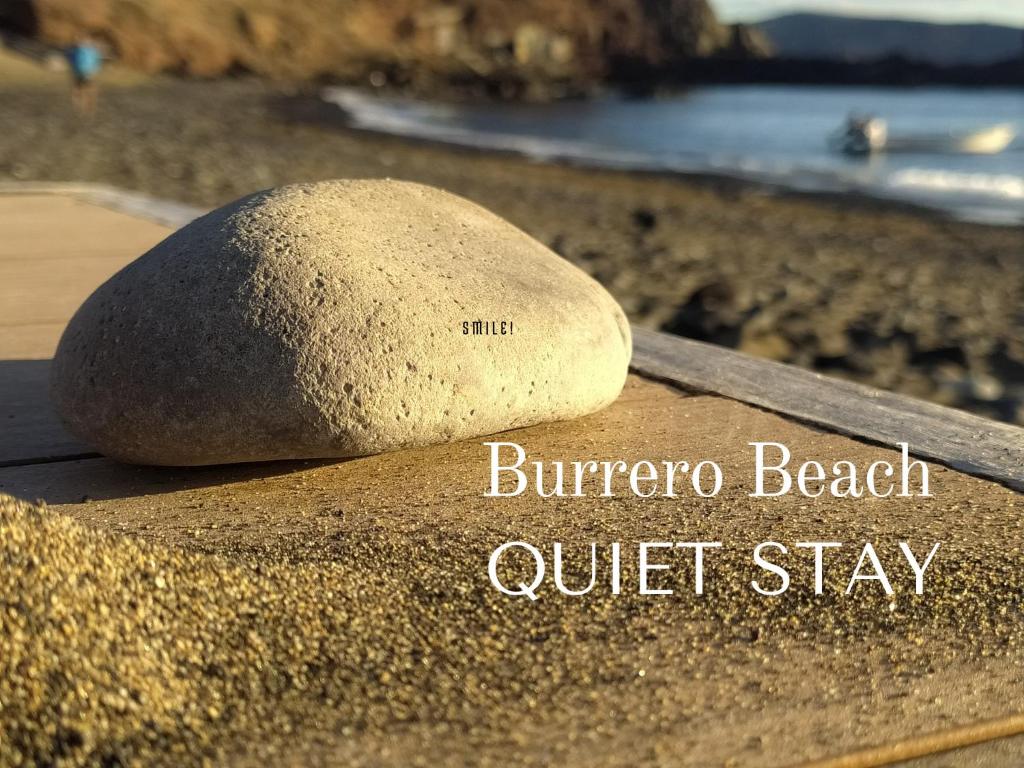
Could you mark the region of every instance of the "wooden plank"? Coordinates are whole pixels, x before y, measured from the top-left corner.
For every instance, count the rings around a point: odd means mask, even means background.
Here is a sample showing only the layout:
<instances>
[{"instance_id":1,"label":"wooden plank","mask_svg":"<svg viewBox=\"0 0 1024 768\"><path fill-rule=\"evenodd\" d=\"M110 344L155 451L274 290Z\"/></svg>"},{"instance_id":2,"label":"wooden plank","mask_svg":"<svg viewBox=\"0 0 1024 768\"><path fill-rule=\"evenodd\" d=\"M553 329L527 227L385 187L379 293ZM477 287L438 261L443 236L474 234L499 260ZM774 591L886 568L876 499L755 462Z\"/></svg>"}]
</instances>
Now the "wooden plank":
<instances>
[{"instance_id":1,"label":"wooden plank","mask_svg":"<svg viewBox=\"0 0 1024 768\"><path fill-rule=\"evenodd\" d=\"M95 288L121 268L168 235L171 230L152 222L58 195L37 194L25 196L0 195L0 218L3 222L4 237L0 239L0 360L27 359L45 359L51 357L64 326L80 305Z\"/></svg>"},{"instance_id":2,"label":"wooden plank","mask_svg":"<svg viewBox=\"0 0 1024 768\"><path fill-rule=\"evenodd\" d=\"M80 457L84 455L98 455L91 449L78 441L66 432L52 406L49 396L49 380L50 360L0 360L0 466L7 466Z\"/></svg>"},{"instance_id":3,"label":"wooden plank","mask_svg":"<svg viewBox=\"0 0 1024 768\"><path fill-rule=\"evenodd\" d=\"M934 460L962 471L1002 482L1018 490L1024 490L1024 430L925 402L749 356L712 345L636 328L633 367L640 374L700 391L711 392L753 404L836 431L888 445L906 440L916 455ZM54 276L50 294L30 282L39 275L22 275L25 266L0 263L0 269L11 273L0 284L0 312L0 326L20 325L23 330L0 336L0 358L49 357L59 334L58 329L81 300L99 283L103 265L84 254L73 260L78 274L83 266L92 264L89 278L77 282ZM91 211L93 216L117 216L119 233L130 223L143 224L136 216L163 224L154 228L157 240L168 232L163 226L181 226L203 212L198 208L155 200L144 195L96 185L54 184L0 185L0 214L4 203L3 194L20 190L32 192L33 205L50 198L52 206L69 206L65 194L77 198L74 204ZM72 264L58 259L46 266L51 276L66 272ZM43 294L55 305L49 310L33 301ZM130 212L130 216L99 210L95 205ZM20 295L3 296L3 284L9 291ZM35 339L27 350L25 337ZM136 247L125 260L142 251ZM109 233L109 226L96 231ZM71 296L77 289L81 296Z\"/></svg>"},{"instance_id":4,"label":"wooden plank","mask_svg":"<svg viewBox=\"0 0 1024 768\"><path fill-rule=\"evenodd\" d=\"M1024 492L1024 429L975 416L971 414L775 362L763 360L717 346L635 327L632 368L642 375L680 385L693 390L719 394L829 429L889 446L906 441L912 453L966 473L994 480Z\"/></svg>"},{"instance_id":5,"label":"wooden plank","mask_svg":"<svg viewBox=\"0 0 1024 768\"><path fill-rule=\"evenodd\" d=\"M51 358L61 335L66 325L66 320L29 323L18 325L9 323L0 325L0 360L31 360Z\"/></svg>"},{"instance_id":6,"label":"wooden plank","mask_svg":"<svg viewBox=\"0 0 1024 768\"><path fill-rule=\"evenodd\" d=\"M19 258L8 259L0 252L0 327L6 327L36 324L66 323L86 298L101 284L119 269L139 255L140 251L132 250L105 256L79 255L33 259Z\"/></svg>"},{"instance_id":7,"label":"wooden plank","mask_svg":"<svg viewBox=\"0 0 1024 768\"><path fill-rule=\"evenodd\" d=\"M179 228L207 212L205 209L178 202L157 199L144 194L131 192L101 185L80 192L78 198L94 205L102 206L129 216L147 220L174 230Z\"/></svg>"},{"instance_id":8,"label":"wooden plank","mask_svg":"<svg viewBox=\"0 0 1024 768\"><path fill-rule=\"evenodd\" d=\"M42 194L26 196L0 195L0 215L3 221L3 237L0 243L0 253L5 261L19 259L34 261L51 257L66 258L82 255L93 257L108 257L121 253L141 254L170 231L142 217L130 217L99 205L64 196Z\"/></svg>"},{"instance_id":9,"label":"wooden plank","mask_svg":"<svg viewBox=\"0 0 1024 768\"><path fill-rule=\"evenodd\" d=\"M523 446L531 460L621 459L625 461L710 458L720 462L727 481L719 497L598 498L600 478L587 480L587 498L541 498L535 493L483 500L488 476L487 452L479 439L339 462L301 462L185 469L125 466L102 458L0 469L0 492L46 499L55 511L104 530L137 536L184 551L244 560L344 565L368 582L388 578L400 589L410 584L418 604L445 601L409 643L436 636L467 610L480 615L479 634L500 648L471 671L490 680L509 664L516 675L538 663L541 679L559 678L555 700L541 699L542 719L513 693L524 718L509 725L540 752L565 741L564 729L597 722L610 741L576 740L612 753L617 763L630 764L639 742L669 765L790 765L1006 714L1020 688L1020 651L1000 633L1019 622L1004 609L1022 560L1018 549L996 558L997 543L1022 539L1021 497L1006 488L940 467L931 468L935 499L750 498L750 439L780 439L794 450L794 461L843 457L864 466L877 459L895 460L893 451L815 429L733 400L714 396L685 396L676 389L631 375L622 398L591 417L515 430L502 436ZM591 542L623 541L624 547L661 538L726 542L713 557L706 597L697 601L681 571L660 584L680 590L674 597L639 599L633 567L624 570L624 594L611 598L604 570L597 593L577 600L548 595L537 603L488 601L487 556L501 541L524 540L548 547L556 540L576 554ZM854 598L831 597L804 611L805 596L767 608L749 589L749 545L769 538L787 543L812 540L848 542L852 548L828 555L829 591L844 588L860 542L872 540L889 556L899 556L896 541L943 542L926 601L898 597L899 618L890 620L890 600L874 586ZM993 653L968 653L957 621L967 609L980 619L970 642L986 642ZM380 605L351 608L352 623L383 621ZM444 739L426 719L416 739ZM384 737L395 740L410 724L396 722ZM792 571L806 589L809 561ZM813 618L831 615L845 633ZM908 588L909 570L899 574L901 593ZM509 696L509 687L493 687L491 696ZM791 610L804 624L786 623Z\"/></svg>"},{"instance_id":10,"label":"wooden plank","mask_svg":"<svg viewBox=\"0 0 1024 768\"><path fill-rule=\"evenodd\" d=\"M58 196L102 207L173 229L177 229L206 212L204 209L182 203L158 199L145 194L101 184L70 182L0 182L0 195L27 196Z\"/></svg>"},{"instance_id":11,"label":"wooden plank","mask_svg":"<svg viewBox=\"0 0 1024 768\"><path fill-rule=\"evenodd\" d=\"M28 195L0 195L0 218L3 222L3 236L0 240L0 437L0 467L97 454L65 432L48 398L50 361L62 331L72 315L95 287L171 232L164 226L63 195L42 192Z\"/></svg>"}]
</instances>

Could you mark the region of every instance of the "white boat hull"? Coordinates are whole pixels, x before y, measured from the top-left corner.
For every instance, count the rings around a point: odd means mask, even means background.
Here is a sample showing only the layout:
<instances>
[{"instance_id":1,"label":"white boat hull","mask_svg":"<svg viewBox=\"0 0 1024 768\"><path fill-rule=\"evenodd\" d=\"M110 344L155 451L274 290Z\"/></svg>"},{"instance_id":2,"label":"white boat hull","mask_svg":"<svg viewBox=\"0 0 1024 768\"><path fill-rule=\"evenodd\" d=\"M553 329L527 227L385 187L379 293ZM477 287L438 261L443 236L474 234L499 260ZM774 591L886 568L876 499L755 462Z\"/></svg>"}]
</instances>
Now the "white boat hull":
<instances>
[{"instance_id":1,"label":"white boat hull","mask_svg":"<svg viewBox=\"0 0 1024 768\"><path fill-rule=\"evenodd\" d=\"M961 135L911 136L891 136L878 150L890 152L938 152L980 154L996 154L1005 150L1015 138L1015 132L1010 125L997 125L988 128Z\"/></svg>"},{"instance_id":2,"label":"white boat hull","mask_svg":"<svg viewBox=\"0 0 1024 768\"><path fill-rule=\"evenodd\" d=\"M830 139L834 146L844 153L855 155L866 155L885 152L930 153L996 154L1002 152L1012 143L1016 136L1015 128L1009 124L1000 124L961 134L902 135L889 133L884 120L871 118L864 120L851 120L847 127Z\"/></svg>"}]
</instances>

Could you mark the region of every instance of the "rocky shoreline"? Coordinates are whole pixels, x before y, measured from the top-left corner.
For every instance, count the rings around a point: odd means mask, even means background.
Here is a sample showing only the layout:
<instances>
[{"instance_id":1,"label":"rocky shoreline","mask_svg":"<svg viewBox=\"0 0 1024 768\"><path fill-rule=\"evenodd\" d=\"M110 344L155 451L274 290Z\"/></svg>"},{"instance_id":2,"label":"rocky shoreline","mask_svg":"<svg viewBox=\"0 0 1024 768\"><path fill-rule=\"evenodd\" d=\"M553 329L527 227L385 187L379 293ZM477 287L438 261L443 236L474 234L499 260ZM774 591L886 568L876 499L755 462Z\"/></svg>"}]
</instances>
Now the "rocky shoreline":
<instances>
[{"instance_id":1,"label":"rocky shoreline","mask_svg":"<svg viewBox=\"0 0 1024 768\"><path fill-rule=\"evenodd\" d=\"M101 181L211 208L257 189L293 182L345 177L393 177L434 184L479 202L529 232L604 283L635 322L1007 420L1024 424L1024 258L1024 230L957 223L907 208L846 199L778 194L755 186L709 179L682 179L543 165L512 157L457 150L357 132L323 121L314 102L294 91L248 79L203 82L156 79L105 88L96 119L85 123L71 114L63 81L54 77L30 82L8 77L0 84L0 179Z\"/></svg>"}]
</instances>

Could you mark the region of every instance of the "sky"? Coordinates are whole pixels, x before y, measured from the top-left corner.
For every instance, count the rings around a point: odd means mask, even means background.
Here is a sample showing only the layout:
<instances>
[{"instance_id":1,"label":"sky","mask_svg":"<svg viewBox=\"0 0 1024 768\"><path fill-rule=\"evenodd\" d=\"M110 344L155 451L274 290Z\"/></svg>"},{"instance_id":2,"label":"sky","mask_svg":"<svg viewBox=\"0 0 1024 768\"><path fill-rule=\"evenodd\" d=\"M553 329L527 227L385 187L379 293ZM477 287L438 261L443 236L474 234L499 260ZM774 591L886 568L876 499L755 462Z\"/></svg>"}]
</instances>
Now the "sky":
<instances>
[{"instance_id":1,"label":"sky","mask_svg":"<svg viewBox=\"0 0 1024 768\"><path fill-rule=\"evenodd\" d=\"M982 21L1024 28L1024 0L711 0L719 17L726 22L751 22L794 11L807 11L886 18L908 18L939 22Z\"/></svg>"}]
</instances>

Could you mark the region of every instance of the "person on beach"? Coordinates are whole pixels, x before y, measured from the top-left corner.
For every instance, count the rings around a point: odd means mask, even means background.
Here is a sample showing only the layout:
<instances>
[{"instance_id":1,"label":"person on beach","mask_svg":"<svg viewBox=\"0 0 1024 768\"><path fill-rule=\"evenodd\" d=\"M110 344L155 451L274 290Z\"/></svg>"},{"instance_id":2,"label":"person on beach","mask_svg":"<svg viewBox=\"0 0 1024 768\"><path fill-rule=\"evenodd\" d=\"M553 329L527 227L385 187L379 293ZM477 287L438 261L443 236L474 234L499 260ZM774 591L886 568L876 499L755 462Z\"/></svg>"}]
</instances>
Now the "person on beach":
<instances>
[{"instance_id":1,"label":"person on beach","mask_svg":"<svg viewBox=\"0 0 1024 768\"><path fill-rule=\"evenodd\" d=\"M83 38L68 49L67 55L72 77L72 107L80 114L90 116L95 113L98 98L96 79L102 66L102 55L96 44L88 38Z\"/></svg>"}]
</instances>

